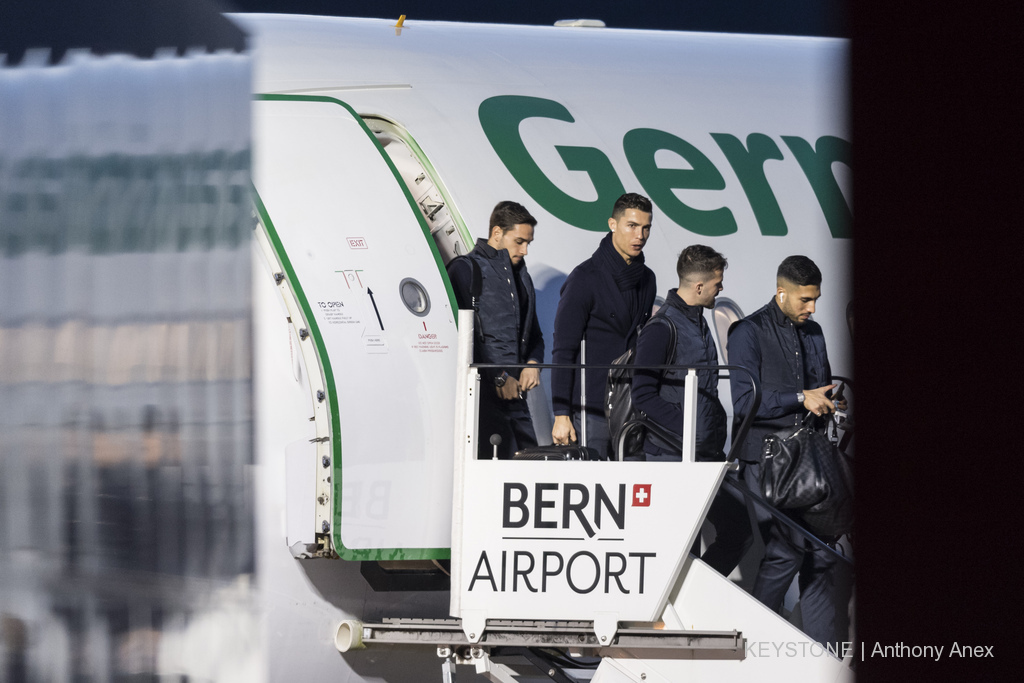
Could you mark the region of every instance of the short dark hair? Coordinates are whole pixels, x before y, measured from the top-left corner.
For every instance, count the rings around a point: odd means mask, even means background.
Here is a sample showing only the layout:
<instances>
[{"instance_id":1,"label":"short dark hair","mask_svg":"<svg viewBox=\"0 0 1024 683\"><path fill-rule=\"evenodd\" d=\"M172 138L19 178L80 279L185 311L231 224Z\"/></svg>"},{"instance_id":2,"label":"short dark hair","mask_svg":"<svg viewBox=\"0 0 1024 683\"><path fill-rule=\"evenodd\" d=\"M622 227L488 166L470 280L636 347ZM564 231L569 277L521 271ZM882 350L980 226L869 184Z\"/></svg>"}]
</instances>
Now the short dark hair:
<instances>
[{"instance_id":1,"label":"short dark hair","mask_svg":"<svg viewBox=\"0 0 1024 683\"><path fill-rule=\"evenodd\" d=\"M635 193L627 193L620 196L616 201L613 207L611 217L616 220L628 209L633 209L649 213L653 213L653 208L650 199L642 195Z\"/></svg>"},{"instance_id":2,"label":"short dark hair","mask_svg":"<svg viewBox=\"0 0 1024 683\"><path fill-rule=\"evenodd\" d=\"M786 280L800 286L820 286L822 279L822 274L814 262L806 256L798 255L786 257L780 265L777 272L777 278Z\"/></svg>"},{"instance_id":3,"label":"short dark hair","mask_svg":"<svg viewBox=\"0 0 1024 683\"><path fill-rule=\"evenodd\" d=\"M513 201L502 201L495 206L490 217L488 229L489 236L494 226L499 226L504 234L513 229L515 225L522 224L527 224L534 228L537 222L535 218L529 213L525 207L518 203Z\"/></svg>"},{"instance_id":4,"label":"short dark hair","mask_svg":"<svg viewBox=\"0 0 1024 683\"><path fill-rule=\"evenodd\" d=\"M681 283L692 276L700 276L711 275L720 270L724 271L728 264L725 256L708 246L698 244L686 247L680 254L677 263L677 274Z\"/></svg>"}]
</instances>

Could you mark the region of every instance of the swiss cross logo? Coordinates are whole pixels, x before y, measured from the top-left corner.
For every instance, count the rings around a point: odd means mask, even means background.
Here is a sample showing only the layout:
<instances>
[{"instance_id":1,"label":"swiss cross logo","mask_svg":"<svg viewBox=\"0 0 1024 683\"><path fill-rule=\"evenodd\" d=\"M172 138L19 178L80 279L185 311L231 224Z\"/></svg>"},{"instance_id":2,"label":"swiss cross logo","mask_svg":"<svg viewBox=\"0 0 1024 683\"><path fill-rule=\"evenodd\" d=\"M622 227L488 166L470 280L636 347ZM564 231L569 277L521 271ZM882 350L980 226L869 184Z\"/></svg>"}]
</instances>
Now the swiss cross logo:
<instances>
[{"instance_id":1,"label":"swiss cross logo","mask_svg":"<svg viewBox=\"0 0 1024 683\"><path fill-rule=\"evenodd\" d=\"M650 506L651 491L652 485L648 484L635 484L633 488L633 506L641 506L645 507Z\"/></svg>"}]
</instances>

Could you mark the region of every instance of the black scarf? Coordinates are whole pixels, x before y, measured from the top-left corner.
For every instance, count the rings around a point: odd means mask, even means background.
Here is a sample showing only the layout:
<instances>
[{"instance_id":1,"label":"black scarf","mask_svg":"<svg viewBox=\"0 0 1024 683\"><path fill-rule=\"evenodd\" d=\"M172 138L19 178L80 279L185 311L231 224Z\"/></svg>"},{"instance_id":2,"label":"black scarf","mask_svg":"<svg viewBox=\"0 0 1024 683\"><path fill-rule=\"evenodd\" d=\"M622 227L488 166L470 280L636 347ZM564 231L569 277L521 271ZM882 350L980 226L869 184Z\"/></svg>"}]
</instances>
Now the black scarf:
<instances>
[{"instance_id":1,"label":"black scarf","mask_svg":"<svg viewBox=\"0 0 1024 683\"><path fill-rule=\"evenodd\" d=\"M629 311L630 319L635 319L638 315L640 304L640 282L645 270L644 261L644 255L641 253L627 264L625 259L616 250L612 243L612 233L609 233L601 242L596 253L599 262L605 270L613 279Z\"/></svg>"},{"instance_id":2,"label":"black scarf","mask_svg":"<svg viewBox=\"0 0 1024 683\"><path fill-rule=\"evenodd\" d=\"M600 243L596 255L601 263L611 275L621 293L637 289L645 270L643 253L633 258L629 264L616 250L612 243L612 233L608 233Z\"/></svg>"}]
</instances>

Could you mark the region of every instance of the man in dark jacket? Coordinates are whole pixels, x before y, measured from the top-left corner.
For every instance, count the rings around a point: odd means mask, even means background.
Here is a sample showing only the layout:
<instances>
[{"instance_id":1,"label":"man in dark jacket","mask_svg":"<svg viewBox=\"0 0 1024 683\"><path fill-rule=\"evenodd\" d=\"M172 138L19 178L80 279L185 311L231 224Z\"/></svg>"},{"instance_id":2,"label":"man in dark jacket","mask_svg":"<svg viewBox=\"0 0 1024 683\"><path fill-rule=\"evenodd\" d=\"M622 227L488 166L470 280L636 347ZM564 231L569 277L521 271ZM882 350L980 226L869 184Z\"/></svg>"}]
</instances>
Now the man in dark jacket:
<instances>
[{"instance_id":1,"label":"man in dark jacket","mask_svg":"<svg viewBox=\"0 0 1024 683\"><path fill-rule=\"evenodd\" d=\"M665 303L639 336L635 361L636 366L673 364L683 366L716 365L719 357L703 310L713 308L717 295L722 291L727 259L709 246L691 245L682 251L677 261L678 289L668 291ZM734 490L723 485L709 509L707 519L715 528L715 539L701 557L709 565L724 575L729 575L753 540L745 504ZM649 418L681 437L683 430L683 409L686 368L666 371L637 370L633 382L632 396L634 407L644 411ZM718 371L697 371L696 460L725 462L726 414L718 397ZM680 461L681 454L678 448L649 433L644 446L647 461ZM663 320L675 327L675 346L671 347L673 336ZM733 471L727 475L735 484L739 479Z\"/></svg>"},{"instance_id":2,"label":"man in dark jacket","mask_svg":"<svg viewBox=\"0 0 1024 683\"><path fill-rule=\"evenodd\" d=\"M776 294L768 304L738 323L729 336L730 362L747 368L760 378L762 397L752 426L744 442L734 445L744 466L744 478L749 488L758 495L763 440L766 435L799 423L808 411L820 417L845 406L845 401L830 399L831 373L821 326L809 319L820 296L821 272L806 256L789 256L778 267ZM834 642L845 634L839 633L834 578L835 558L783 525L773 522L764 510L759 510L758 521L766 548L752 594L772 610L779 611L794 576L800 574L800 598L803 630L821 643ZM731 387L736 425L749 413L753 398L753 387L747 375L731 372Z\"/></svg>"},{"instance_id":3,"label":"man in dark jacket","mask_svg":"<svg viewBox=\"0 0 1024 683\"><path fill-rule=\"evenodd\" d=\"M543 362L544 344L536 313L534 287L524 260L533 237L536 221L522 205L511 201L503 201L496 205L491 215L488 239L479 239L471 253L449 262L448 271L460 310L476 308L474 358L477 363L537 364ZM524 393L539 385L539 370L535 368L510 368L481 370L480 423L478 438L478 457L490 458L493 452L490 440L495 433L501 437L500 456L507 459L518 450L538 445ZM479 291L475 291L474 281L479 282Z\"/></svg>"},{"instance_id":4,"label":"man in dark jacket","mask_svg":"<svg viewBox=\"0 0 1024 683\"><path fill-rule=\"evenodd\" d=\"M628 192L617 199L608 222L610 233L603 238L596 252L571 272L562 287L555 319L552 363L580 363L581 341L586 340L586 364L608 364L626 351L633 342L638 331L650 316L656 292L655 274L644 265L643 249L650 234L653 206L648 198ZM577 441L581 431L581 376L578 370L555 368L552 372L552 400L555 417L552 433L553 444L564 444ZM603 460L612 457L612 445L604 410L604 395L608 369L587 369L586 374L586 427L587 445L596 450Z\"/></svg>"}]
</instances>

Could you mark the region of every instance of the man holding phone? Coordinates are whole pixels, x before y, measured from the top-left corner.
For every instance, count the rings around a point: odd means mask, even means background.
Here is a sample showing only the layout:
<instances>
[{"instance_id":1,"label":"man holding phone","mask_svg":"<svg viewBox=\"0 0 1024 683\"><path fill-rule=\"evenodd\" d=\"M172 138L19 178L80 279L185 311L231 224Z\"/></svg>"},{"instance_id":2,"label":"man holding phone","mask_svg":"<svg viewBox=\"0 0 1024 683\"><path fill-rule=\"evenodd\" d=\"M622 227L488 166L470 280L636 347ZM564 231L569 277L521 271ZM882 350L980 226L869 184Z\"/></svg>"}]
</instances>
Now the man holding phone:
<instances>
[{"instance_id":1,"label":"man holding phone","mask_svg":"<svg viewBox=\"0 0 1024 683\"><path fill-rule=\"evenodd\" d=\"M837 409L845 410L846 400L832 397L831 371L821 327L810 318L821 295L822 272L807 256L790 256L781 263L777 271L776 294L768 304L738 323L728 337L730 362L747 368L760 378L762 396L753 423L744 441L733 445L743 466L746 485L760 497L759 485L763 439L769 434L800 423L808 412L812 413L821 427L824 418ZM800 573L800 600L804 631L823 644L840 640L834 580L835 558L790 529L778 523L760 506L754 506L766 548L752 594L773 611L779 611L795 574ZM744 372L731 372L730 381L734 410L734 430L750 411L754 395L752 383Z\"/></svg>"}]
</instances>

